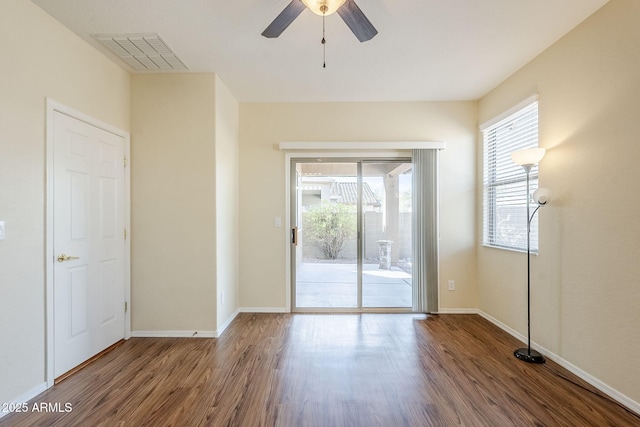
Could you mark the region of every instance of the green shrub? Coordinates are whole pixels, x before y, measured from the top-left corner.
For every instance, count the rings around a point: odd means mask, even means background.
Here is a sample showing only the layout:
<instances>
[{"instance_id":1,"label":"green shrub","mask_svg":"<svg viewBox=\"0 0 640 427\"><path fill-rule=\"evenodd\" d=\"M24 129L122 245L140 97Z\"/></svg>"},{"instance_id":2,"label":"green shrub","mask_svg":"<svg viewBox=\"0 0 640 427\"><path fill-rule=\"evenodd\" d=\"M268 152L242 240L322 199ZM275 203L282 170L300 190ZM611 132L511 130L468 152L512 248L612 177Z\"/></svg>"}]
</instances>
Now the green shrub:
<instances>
[{"instance_id":1,"label":"green shrub","mask_svg":"<svg viewBox=\"0 0 640 427\"><path fill-rule=\"evenodd\" d=\"M355 206L344 204L324 201L319 205L313 206L308 212L303 215L303 228L305 237L309 243L317 245L328 259L336 259L344 244L356 236L357 218Z\"/></svg>"}]
</instances>

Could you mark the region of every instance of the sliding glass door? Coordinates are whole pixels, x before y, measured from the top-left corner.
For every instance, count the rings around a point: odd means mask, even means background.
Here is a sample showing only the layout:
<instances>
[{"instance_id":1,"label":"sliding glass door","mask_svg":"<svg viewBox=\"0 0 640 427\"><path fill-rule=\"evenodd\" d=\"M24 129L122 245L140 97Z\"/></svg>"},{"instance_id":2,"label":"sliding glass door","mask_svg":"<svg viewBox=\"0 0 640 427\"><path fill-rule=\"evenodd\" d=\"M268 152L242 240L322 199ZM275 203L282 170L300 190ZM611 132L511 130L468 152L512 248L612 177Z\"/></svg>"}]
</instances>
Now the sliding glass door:
<instances>
[{"instance_id":1,"label":"sliding glass door","mask_svg":"<svg viewBox=\"0 0 640 427\"><path fill-rule=\"evenodd\" d=\"M351 162L315 162L296 162L292 170L296 178L295 193L292 205L295 210L295 223L292 232L292 251L294 271L295 295L294 308L355 308L359 307L358 296L358 248L357 237L358 221L357 188L358 164Z\"/></svg>"},{"instance_id":2,"label":"sliding glass door","mask_svg":"<svg viewBox=\"0 0 640 427\"><path fill-rule=\"evenodd\" d=\"M397 308L412 307L411 278L412 254L411 228L412 180L410 162L387 162L365 161L362 163L363 195L362 223L363 233L362 286L362 306L368 308Z\"/></svg>"},{"instance_id":3,"label":"sliding glass door","mask_svg":"<svg viewBox=\"0 0 640 427\"><path fill-rule=\"evenodd\" d=\"M388 309L409 309L412 304L411 277L411 213L412 185L410 160L326 159L293 159L291 166L291 214L292 222L291 239L293 299L293 309L299 311L342 311Z\"/></svg>"}]
</instances>

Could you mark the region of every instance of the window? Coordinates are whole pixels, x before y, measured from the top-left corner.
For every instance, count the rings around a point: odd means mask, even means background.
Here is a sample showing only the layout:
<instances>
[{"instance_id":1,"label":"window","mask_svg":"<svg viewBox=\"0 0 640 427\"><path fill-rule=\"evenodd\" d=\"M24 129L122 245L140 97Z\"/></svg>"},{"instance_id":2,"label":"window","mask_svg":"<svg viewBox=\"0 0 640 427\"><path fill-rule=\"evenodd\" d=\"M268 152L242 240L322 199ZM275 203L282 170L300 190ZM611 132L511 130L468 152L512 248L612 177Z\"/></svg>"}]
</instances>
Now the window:
<instances>
[{"instance_id":1,"label":"window","mask_svg":"<svg viewBox=\"0 0 640 427\"><path fill-rule=\"evenodd\" d=\"M526 206L531 196L526 194L526 174L523 168L511 160L511 153L515 151L538 146L538 106L537 97L529 99L506 113L481 127L484 138L484 183L483 245L508 249L527 251L527 229ZM531 224L531 252L538 253L538 227L536 214ZM538 167L536 166L530 171L530 190L531 194L538 186Z\"/></svg>"}]
</instances>

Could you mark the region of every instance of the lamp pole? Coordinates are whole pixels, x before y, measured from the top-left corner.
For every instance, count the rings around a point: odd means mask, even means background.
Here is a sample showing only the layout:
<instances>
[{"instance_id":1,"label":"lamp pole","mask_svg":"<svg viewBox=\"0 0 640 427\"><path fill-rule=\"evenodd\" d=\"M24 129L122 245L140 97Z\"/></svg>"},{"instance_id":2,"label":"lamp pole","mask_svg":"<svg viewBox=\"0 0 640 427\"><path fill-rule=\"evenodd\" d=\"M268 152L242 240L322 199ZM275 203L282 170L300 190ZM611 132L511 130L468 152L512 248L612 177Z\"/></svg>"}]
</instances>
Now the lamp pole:
<instances>
[{"instance_id":1,"label":"lamp pole","mask_svg":"<svg viewBox=\"0 0 640 427\"><path fill-rule=\"evenodd\" d=\"M538 352L531 349L531 296L530 263L530 230L533 217L540 207L542 205L538 204L532 215L530 212L530 172L534 165L535 164L526 164L522 166L526 173L526 208L527 230L527 348L521 348L514 351L514 356L519 359L531 363L536 363L538 364L545 363L544 357Z\"/></svg>"}]
</instances>

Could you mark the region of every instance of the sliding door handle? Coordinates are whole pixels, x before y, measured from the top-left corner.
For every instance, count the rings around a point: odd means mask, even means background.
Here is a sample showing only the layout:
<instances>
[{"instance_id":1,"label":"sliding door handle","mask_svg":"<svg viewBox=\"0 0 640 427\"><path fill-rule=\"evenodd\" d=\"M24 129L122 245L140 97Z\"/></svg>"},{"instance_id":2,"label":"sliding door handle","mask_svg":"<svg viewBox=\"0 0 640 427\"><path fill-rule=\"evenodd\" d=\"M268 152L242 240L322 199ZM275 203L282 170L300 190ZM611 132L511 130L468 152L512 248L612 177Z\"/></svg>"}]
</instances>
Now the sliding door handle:
<instances>
[{"instance_id":1,"label":"sliding door handle","mask_svg":"<svg viewBox=\"0 0 640 427\"><path fill-rule=\"evenodd\" d=\"M298 227L294 227L292 228L291 237L291 243L296 246L298 245Z\"/></svg>"}]
</instances>

